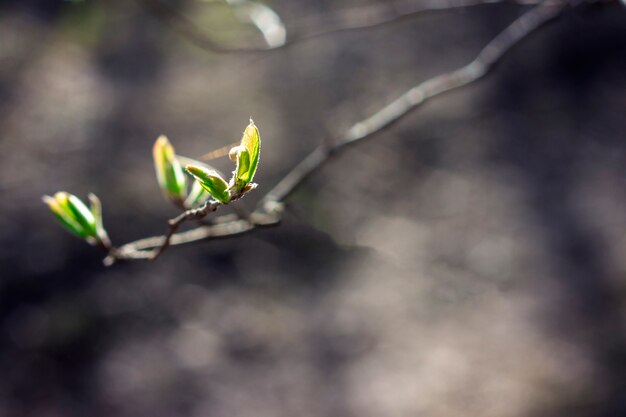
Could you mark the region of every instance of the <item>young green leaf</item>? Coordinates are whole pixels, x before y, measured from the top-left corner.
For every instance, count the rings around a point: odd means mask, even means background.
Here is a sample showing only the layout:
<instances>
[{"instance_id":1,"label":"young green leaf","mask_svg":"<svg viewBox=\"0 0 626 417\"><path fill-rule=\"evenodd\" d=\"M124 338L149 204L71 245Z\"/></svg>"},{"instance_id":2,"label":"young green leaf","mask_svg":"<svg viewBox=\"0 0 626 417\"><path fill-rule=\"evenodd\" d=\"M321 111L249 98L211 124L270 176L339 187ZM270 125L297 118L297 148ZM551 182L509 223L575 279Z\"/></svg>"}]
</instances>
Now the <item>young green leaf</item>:
<instances>
[{"instance_id":1,"label":"young green leaf","mask_svg":"<svg viewBox=\"0 0 626 417\"><path fill-rule=\"evenodd\" d=\"M86 239L91 243L95 242L96 236L96 221L91 211L86 207L82 201L75 196L65 192L57 192L53 197L45 196L42 199L47 205L63 226L71 232L80 237Z\"/></svg>"},{"instance_id":2,"label":"young green leaf","mask_svg":"<svg viewBox=\"0 0 626 417\"><path fill-rule=\"evenodd\" d=\"M193 181L189 194L187 198L184 203L185 208L192 208L204 202L210 195L207 190L203 187L199 181Z\"/></svg>"},{"instance_id":3,"label":"young green leaf","mask_svg":"<svg viewBox=\"0 0 626 417\"><path fill-rule=\"evenodd\" d=\"M186 180L183 169L176 155L173 147L165 135L161 135L155 142L153 149L153 155L155 170L159 184L165 196L169 199L175 202L182 202L186 196Z\"/></svg>"},{"instance_id":4,"label":"young green leaf","mask_svg":"<svg viewBox=\"0 0 626 417\"><path fill-rule=\"evenodd\" d=\"M76 222L74 220L71 215L59 201L57 197L61 193L58 193L53 197L46 195L42 196L42 201L47 204L50 210L64 227L79 237L84 238L87 236L81 226Z\"/></svg>"},{"instance_id":5,"label":"young green leaf","mask_svg":"<svg viewBox=\"0 0 626 417\"><path fill-rule=\"evenodd\" d=\"M230 193L228 189L228 185L224 179L215 171L200 166L192 165L186 165L185 169L190 174L199 182L201 186L211 194L214 198L223 203L226 204L230 201Z\"/></svg>"},{"instance_id":6,"label":"young green leaf","mask_svg":"<svg viewBox=\"0 0 626 417\"><path fill-rule=\"evenodd\" d=\"M242 138L241 145L247 149L249 158L249 168L239 176L239 171L238 174L238 179L246 183L246 184L252 181L257 169L259 160L261 139L259 131L251 118L249 124L245 130Z\"/></svg>"},{"instance_id":7,"label":"young green leaf","mask_svg":"<svg viewBox=\"0 0 626 417\"><path fill-rule=\"evenodd\" d=\"M88 235L95 237L96 235L96 222L95 218L93 214L89 209L82 201L72 194L68 194L67 205L72 213L75 219L83 228Z\"/></svg>"}]
</instances>

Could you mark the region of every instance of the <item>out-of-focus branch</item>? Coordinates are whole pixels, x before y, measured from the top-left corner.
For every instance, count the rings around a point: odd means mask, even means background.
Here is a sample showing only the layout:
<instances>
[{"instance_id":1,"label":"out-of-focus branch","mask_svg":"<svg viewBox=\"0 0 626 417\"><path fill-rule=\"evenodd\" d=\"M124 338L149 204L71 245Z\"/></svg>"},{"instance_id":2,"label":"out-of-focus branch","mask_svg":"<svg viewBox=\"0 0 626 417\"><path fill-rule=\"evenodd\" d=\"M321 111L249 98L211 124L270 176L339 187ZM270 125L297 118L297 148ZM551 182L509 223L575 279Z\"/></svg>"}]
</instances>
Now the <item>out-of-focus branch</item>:
<instances>
[{"instance_id":1,"label":"out-of-focus branch","mask_svg":"<svg viewBox=\"0 0 626 417\"><path fill-rule=\"evenodd\" d=\"M263 202L281 201L331 156L346 146L353 143L373 136L392 124L429 99L451 90L458 88L473 82L484 76L502 56L521 40L538 28L559 14L568 3L558 1L546 1L523 15L515 21L486 45L472 62L461 68L451 72L434 77L410 89L395 100L368 118L356 123L346 131L344 135L332 143L325 143L321 145L290 172L265 196Z\"/></svg>"},{"instance_id":2,"label":"out-of-focus branch","mask_svg":"<svg viewBox=\"0 0 626 417\"><path fill-rule=\"evenodd\" d=\"M245 233L257 227L277 224L281 218L284 199L324 164L333 155L350 145L375 136L429 99L473 82L481 78L513 47L540 27L560 14L568 4L566 1L548 0L541 3L517 19L485 46L473 61L467 65L451 72L437 76L412 88L391 103L368 118L355 124L333 143L321 145L285 176L259 203L256 210L246 218L231 215L220 217L214 220L213 224L200 226L192 230L175 233L184 221L199 218L193 209L170 221L170 232L164 236L157 236L138 240L110 250L104 262L110 264L117 260L132 259L153 259L162 253L168 246L185 244L212 238L227 237Z\"/></svg>"},{"instance_id":3,"label":"out-of-focus branch","mask_svg":"<svg viewBox=\"0 0 626 417\"><path fill-rule=\"evenodd\" d=\"M340 10L331 14L304 19L288 24L286 29L287 33L282 42L270 42L265 46L230 47L222 44L214 39L195 23L174 7L160 0L138 0L148 10L164 22L171 28L197 46L206 50L217 53L246 53L263 52L280 49L302 41L329 35L336 33L384 26L413 18L423 13L449 10L498 3L504 3L524 5L538 4L543 0L399 0ZM252 15L248 20L259 26ZM266 38L263 28L259 28ZM253 13L255 8L248 8Z\"/></svg>"},{"instance_id":4,"label":"out-of-focus branch","mask_svg":"<svg viewBox=\"0 0 626 417\"><path fill-rule=\"evenodd\" d=\"M398 0L394 1L383 2L357 7L344 9L330 14L297 21L292 25L300 35L296 35L293 41L319 37L340 32L373 28L396 23L414 18L422 13L442 11L464 8L489 4L504 3L522 5L534 5L539 3L543 0Z\"/></svg>"}]
</instances>

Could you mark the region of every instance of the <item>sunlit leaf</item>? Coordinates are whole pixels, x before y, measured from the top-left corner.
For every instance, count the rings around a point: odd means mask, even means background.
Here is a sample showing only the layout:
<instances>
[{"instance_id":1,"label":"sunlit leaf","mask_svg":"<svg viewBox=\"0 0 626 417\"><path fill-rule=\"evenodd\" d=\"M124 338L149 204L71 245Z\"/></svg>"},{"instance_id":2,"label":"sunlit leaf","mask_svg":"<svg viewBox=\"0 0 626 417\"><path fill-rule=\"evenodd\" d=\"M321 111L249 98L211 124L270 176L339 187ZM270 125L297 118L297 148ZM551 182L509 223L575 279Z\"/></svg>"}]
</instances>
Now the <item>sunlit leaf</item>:
<instances>
[{"instance_id":1,"label":"sunlit leaf","mask_svg":"<svg viewBox=\"0 0 626 417\"><path fill-rule=\"evenodd\" d=\"M258 129L251 119L249 124L245 130L240 145L231 149L229 156L231 159L236 161L237 165L231 180L231 187L241 193L251 189L249 185L253 179L258 166L260 150L260 135Z\"/></svg>"},{"instance_id":2,"label":"sunlit leaf","mask_svg":"<svg viewBox=\"0 0 626 417\"><path fill-rule=\"evenodd\" d=\"M187 165L185 168L200 184L208 192L217 200L225 204L230 201L230 195L226 181L215 171L200 166L192 165Z\"/></svg>"},{"instance_id":3,"label":"sunlit leaf","mask_svg":"<svg viewBox=\"0 0 626 417\"><path fill-rule=\"evenodd\" d=\"M243 135L241 145L247 149L250 161L248 170L242 175L241 179L247 183L252 181L257 169L259 160L261 139L259 131L251 118L250 123L246 128Z\"/></svg>"},{"instance_id":4,"label":"sunlit leaf","mask_svg":"<svg viewBox=\"0 0 626 417\"><path fill-rule=\"evenodd\" d=\"M186 196L186 180L183 169L177 158L173 147L165 135L161 135L155 142L153 149L153 155L156 175L160 186L166 198L176 202L180 202L184 200Z\"/></svg>"},{"instance_id":5,"label":"sunlit leaf","mask_svg":"<svg viewBox=\"0 0 626 417\"><path fill-rule=\"evenodd\" d=\"M63 226L71 232L82 238L89 239L87 238L95 239L96 235L96 221L94 216L90 210L86 207L82 201L75 196L66 192L61 191L56 193L53 197L45 196L42 199L47 205Z\"/></svg>"}]
</instances>

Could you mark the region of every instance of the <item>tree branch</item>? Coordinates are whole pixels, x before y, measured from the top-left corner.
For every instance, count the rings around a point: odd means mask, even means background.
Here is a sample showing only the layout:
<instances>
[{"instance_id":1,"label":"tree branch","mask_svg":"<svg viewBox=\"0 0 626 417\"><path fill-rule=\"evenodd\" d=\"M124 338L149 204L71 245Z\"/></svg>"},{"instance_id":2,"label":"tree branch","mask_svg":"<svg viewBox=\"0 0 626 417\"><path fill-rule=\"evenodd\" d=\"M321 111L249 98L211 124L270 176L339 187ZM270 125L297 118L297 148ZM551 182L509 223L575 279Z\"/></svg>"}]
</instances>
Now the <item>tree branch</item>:
<instances>
[{"instance_id":1,"label":"tree branch","mask_svg":"<svg viewBox=\"0 0 626 417\"><path fill-rule=\"evenodd\" d=\"M567 1L546 0L518 18L486 45L472 62L456 70L430 79L410 89L395 100L368 118L355 124L333 143L321 145L294 168L259 202L255 211L243 219L236 215L218 217L212 224L200 226L191 230L177 233L178 228L186 221L203 217L210 212L217 210L221 203L215 202L208 203L200 209L186 211L170 221L170 231L164 236L155 236L128 243L118 248L110 248L104 264L111 265L115 260L138 259L154 259L170 246L190 243L211 238L229 237L250 231L257 227L274 225L280 222L283 206L283 201L333 155L350 145L375 136L429 99L471 83L481 78L512 48L540 27L559 15L568 5Z\"/></svg>"},{"instance_id":2,"label":"tree branch","mask_svg":"<svg viewBox=\"0 0 626 417\"><path fill-rule=\"evenodd\" d=\"M178 33L200 48L216 53L247 53L264 52L281 49L300 42L341 32L368 29L388 25L413 18L424 13L450 10L497 3L505 3L523 5L538 4L543 0L400 0L379 4L374 4L340 10L332 14L300 20L289 24L287 30L287 39L282 43L277 45L260 47L236 47L223 45L215 40L200 27L174 7L160 0L138 0L144 7Z\"/></svg>"},{"instance_id":3,"label":"tree branch","mask_svg":"<svg viewBox=\"0 0 626 417\"><path fill-rule=\"evenodd\" d=\"M356 123L351 127L333 145L323 144L314 151L282 179L266 196L262 201L281 201L285 198L333 154L350 144L371 137L396 122L415 108L431 98L473 82L484 76L503 55L524 38L559 14L567 4L564 2L546 1L523 15L511 24L484 47L473 61L467 65L454 71L434 77L410 89L395 100L368 118Z\"/></svg>"}]
</instances>

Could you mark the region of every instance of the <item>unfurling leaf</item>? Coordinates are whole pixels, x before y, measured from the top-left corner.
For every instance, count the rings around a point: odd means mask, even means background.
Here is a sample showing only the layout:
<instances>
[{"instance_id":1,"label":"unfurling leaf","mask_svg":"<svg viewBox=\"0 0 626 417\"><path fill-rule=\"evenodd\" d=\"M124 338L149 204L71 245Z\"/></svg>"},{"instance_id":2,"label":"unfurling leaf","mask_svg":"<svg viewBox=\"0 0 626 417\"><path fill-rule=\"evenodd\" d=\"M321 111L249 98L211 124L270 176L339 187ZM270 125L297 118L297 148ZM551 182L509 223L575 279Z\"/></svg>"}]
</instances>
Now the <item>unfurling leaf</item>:
<instances>
[{"instance_id":1,"label":"unfurling leaf","mask_svg":"<svg viewBox=\"0 0 626 417\"><path fill-rule=\"evenodd\" d=\"M250 118L250 122L244 132L241 145L245 147L249 153L250 163L248 171L240 178L248 183L252 181L257 169L260 153L260 146L261 142L259 130Z\"/></svg>"},{"instance_id":2,"label":"unfurling leaf","mask_svg":"<svg viewBox=\"0 0 626 417\"><path fill-rule=\"evenodd\" d=\"M165 135L161 135L155 142L153 149L153 155L156 174L160 186L165 196L172 201L176 203L180 203L186 198L186 180L183 169L177 158L173 147Z\"/></svg>"},{"instance_id":3,"label":"unfurling leaf","mask_svg":"<svg viewBox=\"0 0 626 417\"><path fill-rule=\"evenodd\" d=\"M242 188L248 183L245 179L250 169L250 155L247 149L242 147L238 147L241 148L237 155L237 165L235 173L237 183L242 185L238 188Z\"/></svg>"},{"instance_id":4,"label":"unfurling leaf","mask_svg":"<svg viewBox=\"0 0 626 417\"><path fill-rule=\"evenodd\" d=\"M230 200L230 193L228 189L228 185L224 179L215 171L200 166L192 165L187 165L185 168L187 172L193 176L200 184L208 192L217 200L225 204L227 204Z\"/></svg>"},{"instance_id":5,"label":"unfurling leaf","mask_svg":"<svg viewBox=\"0 0 626 417\"><path fill-rule=\"evenodd\" d=\"M45 196L42 199L61 223L71 232L93 244L98 240L97 229L97 221L93 214L82 201L75 196L65 192L57 192L53 197Z\"/></svg>"},{"instance_id":6,"label":"unfurling leaf","mask_svg":"<svg viewBox=\"0 0 626 417\"><path fill-rule=\"evenodd\" d=\"M239 191L244 191L249 188L248 185L253 179L257 169L260 155L260 137L259 130L251 119L243 134L242 140L240 145L232 149L229 154L230 158L236 160L237 165L233 178L230 185Z\"/></svg>"}]
</instances>

